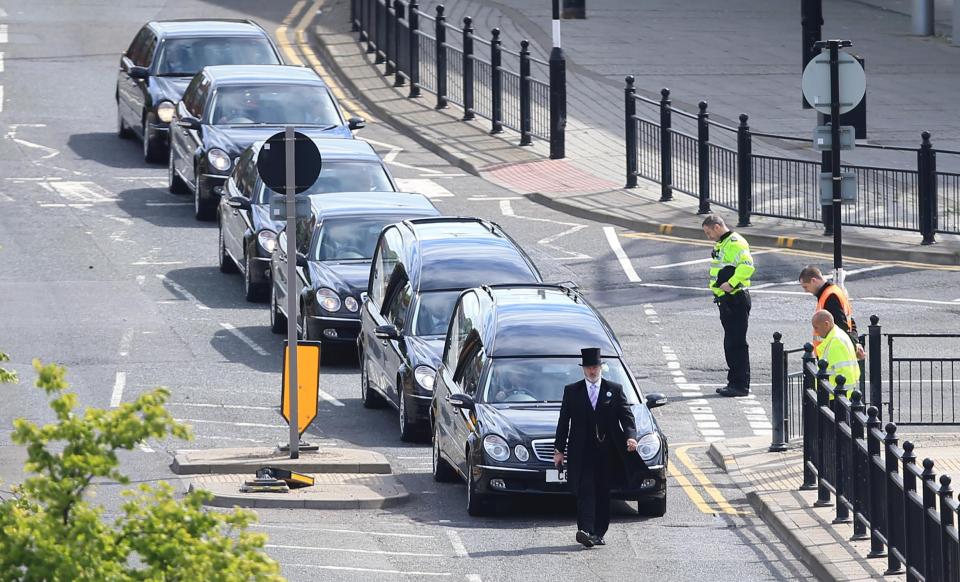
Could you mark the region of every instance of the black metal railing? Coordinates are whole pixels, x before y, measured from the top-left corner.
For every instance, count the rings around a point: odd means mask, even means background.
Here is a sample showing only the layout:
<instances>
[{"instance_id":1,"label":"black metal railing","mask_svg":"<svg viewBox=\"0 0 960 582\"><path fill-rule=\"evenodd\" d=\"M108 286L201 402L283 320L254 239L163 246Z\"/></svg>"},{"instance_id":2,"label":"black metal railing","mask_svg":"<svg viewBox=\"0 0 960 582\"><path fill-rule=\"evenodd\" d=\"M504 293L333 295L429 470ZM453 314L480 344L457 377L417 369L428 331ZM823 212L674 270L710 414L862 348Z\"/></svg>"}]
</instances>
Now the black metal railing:
<instances>
[{"instance_id":1,"label":"black metal railing","mask_svg":"<svg viewBox=\"0 0 960 582\"><path fill-rule=\"evenodd\" d=\"M960 338L960 334L934 333L924 334L885 334L887 339L888 388L886 401L888 418L901 425L960 425L960 392L957 388L960 381L960 357L919 355L915 356L904 356L901 349L910 353L908 342L917 343L923 340L933 340L919 353L934 354L943 350L943 340Z\"/></svg>"},{"instance_id":2,"label":"black metal railing","mask_svg":"<svg viewBox=\"0 0 960 582\"><path fill-rule=\"evenodd\" d=\"M626 76L625 93L626 188L636 187L638 177L660 183L662 201L670 201L674 190L699 198L698 213L708 213L714 204L738 213L738 226L748 226L752 215L816 222L825 220L820 199L821 173L829 171L829 156L794 153L801 148L812 153L813 139L752 131L748 124L748 115L740 115L736 128L711 120L704 101L695 115L673 106L669 89L662 89L660 101L637 95L634 76ZM934 244L936 233L960 234L960 174L937 170L937 156L951 156L952 165L960 165L960 152L934 149L928 132L922 132L918 148L857 144L858 149L882 151L898 157L898 168L845 162L840 170L857 175L857 196L854 203L844 205L841 215L845 225L920 232L923 244Z\"/></svg>"},{"instance_id":3,"label":"black metal railing","mask_svg":"<svg viewBox=\"0 0 960 582\"><path fill-rule=\"evenodd\" d=\"M424 90L436 95L436 108L443 109L452 103L464 108L463 121L470 121L479 116L491 121L490 133L500 133L507 127L520 133L520 145L530 145L534 137L550 141L551 125L549 63L532 57L527 39L522 41L517 52L503 47L499 29L492 29L489 38L479 37L469 16L463 19L461 28L447 22L443 5L436 6L434 16L421 11L417 0L351 0L352 29L359 33L359 42L366 43L367 52L374 55L374 64L384 64L384 75L395 75L394 86L409 85L408 97L419 97Z\"/></svg>"}]
</instances>

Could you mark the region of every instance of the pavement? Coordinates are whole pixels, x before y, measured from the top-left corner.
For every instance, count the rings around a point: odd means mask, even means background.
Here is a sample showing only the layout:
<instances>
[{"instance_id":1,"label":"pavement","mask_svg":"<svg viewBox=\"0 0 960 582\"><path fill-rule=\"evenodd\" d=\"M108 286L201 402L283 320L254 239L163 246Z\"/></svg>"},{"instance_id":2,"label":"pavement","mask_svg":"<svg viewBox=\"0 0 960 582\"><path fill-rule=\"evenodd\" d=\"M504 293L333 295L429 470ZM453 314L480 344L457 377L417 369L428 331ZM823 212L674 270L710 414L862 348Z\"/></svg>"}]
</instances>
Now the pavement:
<instances>
[{"instance_id":1,"label":"pavement","mask_svg":"<svg viewBox=\"0 0 960 582\"><path fill-rule=\"evenodd\" d=\"M441 110L435 109L435 96L425 91L420 98L408 98L408 87L393 87L393 77L387 78L349 30L347 3L326 1L311 37L333 74L372 113L424 147L456 165L535 202L572 215L639 231L702 239L697 198L676 191L672 202L660 202L660 185L641 179L639 187L625 190L622 131L622 89L615 100L612 94L589 95L605 85L587 77L600 66L600 47L586 49L587 65L577 65L578 47L588 34L571 33L571 41L570 91L567 160L549 160L546 144L537 140L532 147L517 147L517 136L511 132L489 135L489 122L479 118L469 122L460 121L462 112L454 106ZM941 265L960 265L960 236L939 234L937 245L921 246L919 233L844 226L843 231L844 257ZM750 226L738 229L755 244L832 254L833 236L824 236L820 224L753 216ZM496 3L476 0L453 4L451 22L458 14L474 10L475 21L502 26L505 39L524 37L538 10L525 11L527 1L512 9ZM633 9L616 4L596 19L569 24L571 28L586 26L595 44L611 53L612 40L596 43L600 30L613 31L609 18ZM945 98L937 121L947 127L956 121L946 96L954 87L932 90L927 99ZM960 54L945 46L927 47L951 61ZM875 34L890 34L893 43L926 41L899 37L885 29ZM720 82L709 76L705 82L697 76L697 83L708 89ZM850 2L843 3L850 12L843 17L855 18L858 12ZM736 214L720 209L729 223L736 224ZM636 51L648 41L623 44ZM873 14L879 9L863 5L854 5ZM672 9L662 5L653 12L662 14ZM901 17L892 11L883 22L893 19ZM762 96L753 95L757 103L764 103ZM960 78L938 72L936 76ZM906 124L901 115L890 115ZM770 130L784 131L785 124ZM506 23L503 13L514 19ZM797 113L807 120L810 113ZM615 110L604 109L611 102Z\"/></svg>"},{"instance_id":2,"label":"pavement","mask_svg":"<svg viewBox=\"0 0 960 582\"><path fill-rule=\"evenodd\" d=\"M761 437L744 437L711 444L707 454L732 480L743 492L751 507L777 534L819 580L903 580L904 575L884 576L886 558L866 558L870 551L870 540L852 540L852 524L834 525L835 507L814 507L818 492L799 490L803 480L802 463L802 448L795 443L785 452L768 452L769 440ZM899 435L915 444L919 459L930 458L935 459L937 472L957 472L960 468L960 434L931 434Z\"/></svg>"}]
</instances>

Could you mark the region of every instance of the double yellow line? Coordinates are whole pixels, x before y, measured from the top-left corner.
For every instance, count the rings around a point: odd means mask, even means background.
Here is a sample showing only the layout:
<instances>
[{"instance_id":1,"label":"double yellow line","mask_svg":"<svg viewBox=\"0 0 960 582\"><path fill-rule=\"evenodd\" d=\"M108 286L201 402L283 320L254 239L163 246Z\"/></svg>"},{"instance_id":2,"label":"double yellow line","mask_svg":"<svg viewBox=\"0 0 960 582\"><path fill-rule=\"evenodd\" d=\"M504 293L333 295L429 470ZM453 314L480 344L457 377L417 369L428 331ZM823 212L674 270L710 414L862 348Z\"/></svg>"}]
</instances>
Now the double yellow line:
<instances>
[{"instance_id":1,"label":"double yellow line","mask_svg":"<svg viewBox=\"0 0 960 582\"><path fill-rule=\"evenodd\" d=\"M739 511L730 505L717 488L706 475L690 458L687 451L692 448L704 446L703 442L676 446L673 450L677 463L669 464L669 473L677 482L698 509L705 514L716 514L721 513L731 515L744 515L748 512ZM697 487L689 480L687 476L675 466L681 464L689 474L698 482L700 486L715 505L714 507L703 497Z\"/></svg>"},{"instance_id":2,"label":"double yellow line","mask_svg":"<svg viewBox=\"0 0 960 582\"><path fill-rule=\"evenodd\" d=\"M368 123L372 120L372 116L361 108L354 100L347 96L342 87L324 66L309 43L306 31L325 0L317 0L313 2L306 0L298 0L290 12L276 29L275 34L280 48L289 64L310 67L323 79L348 116L356 116L363 117Z\"/></svg>"}]
</instances>

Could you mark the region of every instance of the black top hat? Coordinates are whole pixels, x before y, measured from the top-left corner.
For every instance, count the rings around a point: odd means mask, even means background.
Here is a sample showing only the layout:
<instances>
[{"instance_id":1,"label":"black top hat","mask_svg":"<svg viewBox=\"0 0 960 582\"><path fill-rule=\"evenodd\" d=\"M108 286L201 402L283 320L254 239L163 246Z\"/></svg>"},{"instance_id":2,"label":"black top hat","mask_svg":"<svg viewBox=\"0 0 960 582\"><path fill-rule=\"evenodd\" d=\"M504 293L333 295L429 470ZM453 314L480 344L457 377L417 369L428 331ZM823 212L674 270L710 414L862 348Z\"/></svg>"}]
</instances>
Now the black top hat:
<instances>
[{"instance_id":1,"label":"black top hat","mask_svg":"<svg viewBox=\"0 0 960 582\"><path fill-rule=\"evenodd\" d=\"M597 366L601 365L601 352L600 348L581 348L582 360L580 366L584 367L591 366Z\"/></svg>"}]
</instances>

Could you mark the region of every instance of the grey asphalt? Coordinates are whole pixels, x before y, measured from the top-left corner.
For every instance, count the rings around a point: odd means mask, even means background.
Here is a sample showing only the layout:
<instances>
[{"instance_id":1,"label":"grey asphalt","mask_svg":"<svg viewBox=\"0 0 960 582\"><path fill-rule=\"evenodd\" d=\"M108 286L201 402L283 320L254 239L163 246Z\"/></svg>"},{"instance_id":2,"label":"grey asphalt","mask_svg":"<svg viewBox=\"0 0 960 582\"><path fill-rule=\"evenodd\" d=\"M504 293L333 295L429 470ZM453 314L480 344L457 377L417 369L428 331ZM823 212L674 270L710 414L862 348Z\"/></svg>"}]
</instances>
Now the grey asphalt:
<instances>
[{"instance_id":1,"label":"grey asphalt","mask_svg":"<svg viewBox=\"0 0 960 582\"><path fill-rule=\"evenodd\" d=\"M269 332L266 306L245 303L239 277L223 275L216 268L216 228L193 221L188 200L165 192L165 168L143 164L138 144L114 137L113 83L118 54L142 22L155 17L249 15L273 30L293 3L145 1L117 10L94 1L2 4L9 33L3 73L0 154L0 344L24 379L20 386L0 387L7 402L0 410L0 441L7 445L12 419L49 420L44 398L32 387L31 358L68 365L69 379L84 405L107 407L120 377L125 401L159 384L172 389L171 411L194 427L194 443L163 441L122 456L124 469L137 481L177 480L168 468L174 449L231 446L268 446L285 438L286 429L278 415L280 339ZM573 544L574 511L568 502L513 503L495 518L468 518L462 484L436 485L429 476L429 447L399 443L395 413L362 409L355 358L349 350L327 350L320 387L344 405L325 400L307 437L323 446L349 445L374 449L388 456L412 499L391 509L341 512L262 510L258 528L270 535L270 551L291 580L419 579L492 580L592 579L725 580L799 579L808 575L755 516L701 511L676 480L671 480L668 514L661 520L641 520L626 506L617 506L607 548L585 552ZM491 184L461 172L379 122L362 131L363 137L403 148L392 168L399 178L430 179L454 194L435 201L446 214L476 214L498 221L528 249L548 280L576 280L613 324L645 391L663 390L674 402L656 413L674 444L698 443L689 456L734 508L747 509L738 491L705 457L704 426L693 415L690 384L700 385L725 437L753 435L744 402L714 399L712 385L723 381L719 323L702 287L704 263L657 269L651 267L707 258L708 247L657 237L618 237L642 281L630 284L600 225L545 209ZM950 329L958 312L955 272L891 266L850 276L849 283L857 300L858 315L878 311L891 330ZM812 302L793 284L757 294L750 336L754 349L756 407L767 408L768 341L777 329L798 343L806 339ZM781 251L758 256L757 284L791 281L801 264L829 259ZM116 512L118 486L103 483L97 499ZM701 497L708 496L688 468L673 460ZM17 479L15 467L1 463L0 480ZM919 302L896 303L890 297L909 297ZM555 236L582 224L572 235ZM680 370L687 385L675 382Z\"/></svg>"}]
</instances>

